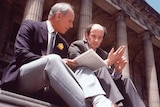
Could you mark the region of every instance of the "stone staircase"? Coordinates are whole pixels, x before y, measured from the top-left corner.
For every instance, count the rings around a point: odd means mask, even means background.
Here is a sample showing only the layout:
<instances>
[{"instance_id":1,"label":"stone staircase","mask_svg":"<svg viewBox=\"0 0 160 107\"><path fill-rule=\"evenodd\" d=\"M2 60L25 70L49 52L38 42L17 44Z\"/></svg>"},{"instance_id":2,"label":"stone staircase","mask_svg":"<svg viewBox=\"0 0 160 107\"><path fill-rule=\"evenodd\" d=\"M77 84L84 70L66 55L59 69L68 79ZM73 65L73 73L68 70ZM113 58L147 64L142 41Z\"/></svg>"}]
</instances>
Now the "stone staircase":
<instances>
[{"instance_id":1,"label":"stone staircase","mask_svg":"<svg viewBox=\"0 0 160 107\"><path fill-rule=\"evenodd\" d=\"M53 104L51 104L49 103L44 101L35 99L33 98L18 94L3 90L0 89L0 107L61 107Z\"/></svg>"}]
</instances>

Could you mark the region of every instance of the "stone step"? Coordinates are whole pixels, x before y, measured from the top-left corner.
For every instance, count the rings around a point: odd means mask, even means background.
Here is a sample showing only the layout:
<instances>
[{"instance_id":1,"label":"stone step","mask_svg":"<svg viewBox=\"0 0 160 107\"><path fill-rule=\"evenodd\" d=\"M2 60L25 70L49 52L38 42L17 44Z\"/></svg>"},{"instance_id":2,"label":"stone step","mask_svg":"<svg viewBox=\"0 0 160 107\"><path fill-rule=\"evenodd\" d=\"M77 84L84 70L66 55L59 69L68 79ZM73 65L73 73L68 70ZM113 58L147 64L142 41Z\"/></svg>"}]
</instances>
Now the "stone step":
<instances>
[{"instance_id":1,"label":"stone step","mask_svg":"<svg viewBox=\"0 0 160 107\"><path fill-rule=\"evenodd\" d=\"M61 107L53 104L50 104L50 103L43 101L39 100L29 97L18 94L3 90L0 89L0 107Z\"/></svg>"}]
</instances>

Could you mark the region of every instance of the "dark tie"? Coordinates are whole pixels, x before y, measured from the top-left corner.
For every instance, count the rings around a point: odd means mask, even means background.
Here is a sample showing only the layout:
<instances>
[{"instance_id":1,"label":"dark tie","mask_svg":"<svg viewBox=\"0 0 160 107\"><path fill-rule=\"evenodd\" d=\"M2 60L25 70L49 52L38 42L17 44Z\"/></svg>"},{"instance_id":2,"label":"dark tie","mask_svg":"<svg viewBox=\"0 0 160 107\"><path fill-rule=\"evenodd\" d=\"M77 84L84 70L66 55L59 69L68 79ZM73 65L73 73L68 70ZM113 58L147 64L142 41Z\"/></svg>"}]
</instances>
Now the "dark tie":
<instances>
[{"instance_id":1,"label":"dark tie","mask_svg":"<svg viewBox=\"0 0 160 107\"><path fill-rule=\"evenodd\" d=\"M48 54L54 53L53 52L54 45L55 43L54 44L55 40L54 40L56 35L54 31L52 34L51 32L51 36L48 48L50 48L48 50Z\"/></svg>"}]
</instances>

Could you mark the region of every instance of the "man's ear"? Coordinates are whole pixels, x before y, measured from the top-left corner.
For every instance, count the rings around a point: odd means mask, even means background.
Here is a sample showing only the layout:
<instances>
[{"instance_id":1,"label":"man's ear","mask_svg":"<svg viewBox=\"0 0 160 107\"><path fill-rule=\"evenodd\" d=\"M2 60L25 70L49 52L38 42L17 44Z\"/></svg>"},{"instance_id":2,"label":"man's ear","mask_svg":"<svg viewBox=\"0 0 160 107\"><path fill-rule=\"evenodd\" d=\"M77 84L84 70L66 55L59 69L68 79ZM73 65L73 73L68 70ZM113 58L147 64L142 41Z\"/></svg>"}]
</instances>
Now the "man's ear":
<instances>
[{"instance_id":1,"label":"man's ear","mask_svg":"<svg viewBox=\"0 0 160 107\"><path fill-rule=\"evenodd\" d=\"M59 20L61 19L62 14L59 12L57 12L56 15L56 19Z\"/></svg>"}]
</instances>

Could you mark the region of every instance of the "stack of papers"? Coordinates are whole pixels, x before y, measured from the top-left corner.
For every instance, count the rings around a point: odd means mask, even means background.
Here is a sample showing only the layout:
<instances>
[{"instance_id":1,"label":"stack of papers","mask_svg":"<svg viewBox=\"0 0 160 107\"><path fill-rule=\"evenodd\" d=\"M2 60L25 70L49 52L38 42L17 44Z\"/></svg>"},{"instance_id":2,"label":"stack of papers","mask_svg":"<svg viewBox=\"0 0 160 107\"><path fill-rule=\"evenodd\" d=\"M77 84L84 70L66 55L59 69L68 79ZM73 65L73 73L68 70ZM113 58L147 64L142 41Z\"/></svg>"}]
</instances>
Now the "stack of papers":
<instances>
[{"instance_id":1,"label":"stack of papers","mask_svg":"<svg viewBox=\"0 0 160 107\"><path fill-rule=\"evenodd\" d=\"M103 59L92 49L89 50L76 57L74 60L76 60L77 64L73 66L75 67L82 66L86 66L92 69L93 70L95 70L102 67L106 66L106 65Z\"/></svg>"}]
</instances>

